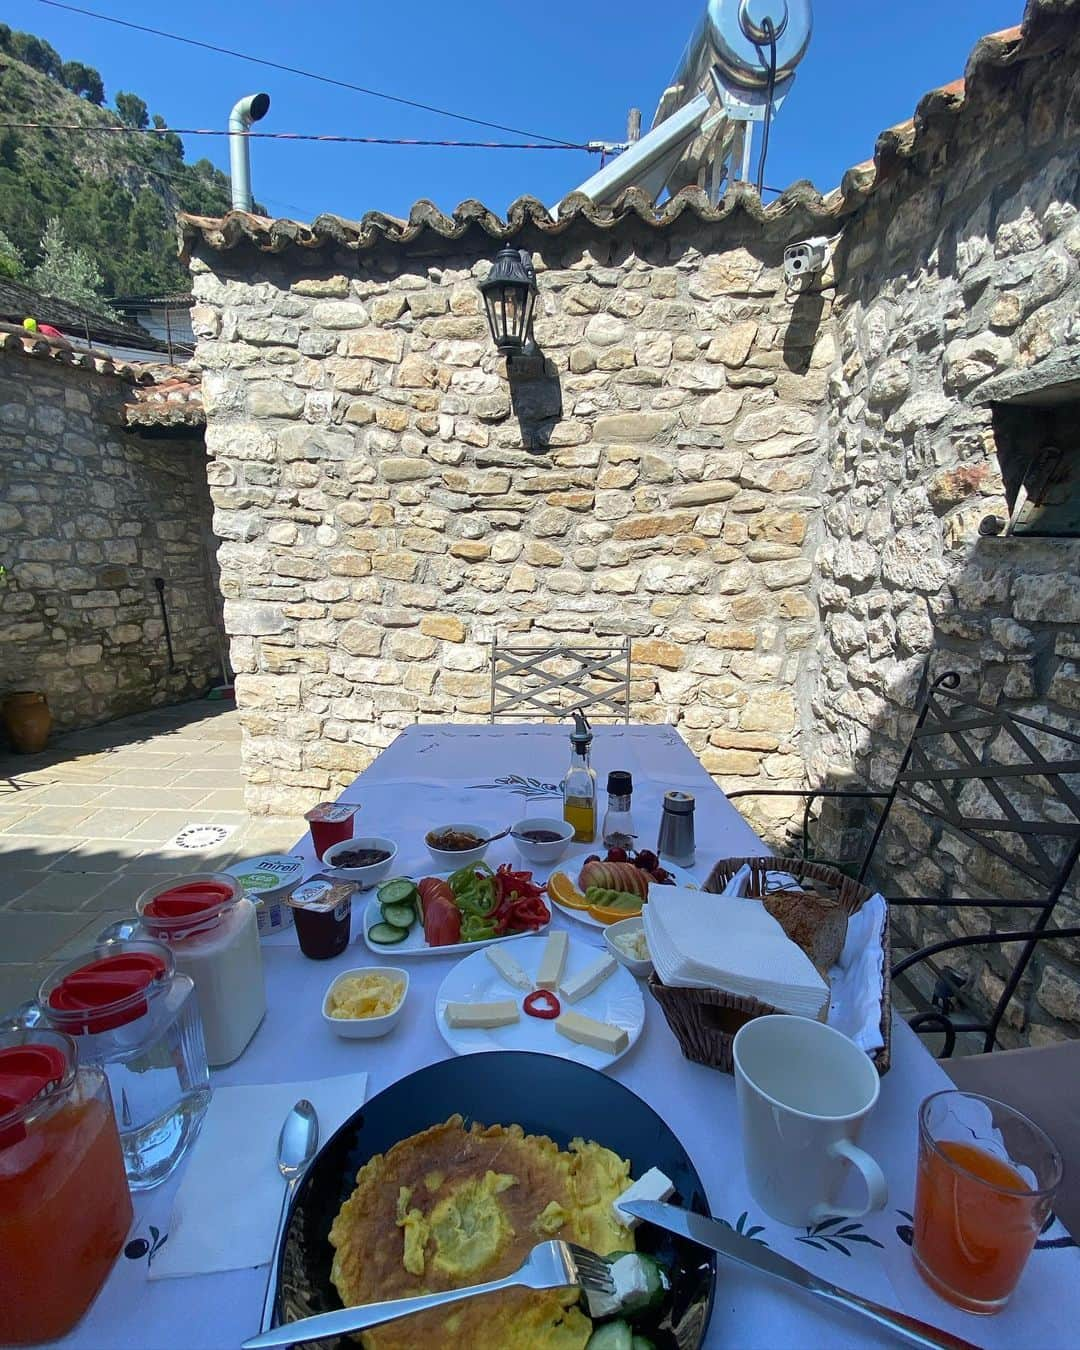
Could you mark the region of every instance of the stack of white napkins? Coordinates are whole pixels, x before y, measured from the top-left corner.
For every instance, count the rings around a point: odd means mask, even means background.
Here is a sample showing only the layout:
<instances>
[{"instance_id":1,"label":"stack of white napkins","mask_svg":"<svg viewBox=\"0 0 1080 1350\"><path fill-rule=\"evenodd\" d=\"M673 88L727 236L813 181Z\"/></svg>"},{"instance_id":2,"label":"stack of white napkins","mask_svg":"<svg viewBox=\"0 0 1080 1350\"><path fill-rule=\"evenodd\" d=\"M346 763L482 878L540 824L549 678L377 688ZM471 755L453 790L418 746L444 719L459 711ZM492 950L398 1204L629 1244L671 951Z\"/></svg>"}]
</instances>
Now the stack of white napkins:
<instances>
[{"instance_id":1,"label":"stack of white napkins","mask_svg":"<svg viewBox=\"0 0 1080 1350\"><path fill-rule=\"evenodd\" d=\"M759 901L735 896L708 894L680 887L652 884L642 917L650 953L657 974L666 986L719 989L734 995L749 996L785 1012L822 1019L829 1005L830 989L804 952L788 938L779 922L770 915Z\"/></svg>"}]
</instances>

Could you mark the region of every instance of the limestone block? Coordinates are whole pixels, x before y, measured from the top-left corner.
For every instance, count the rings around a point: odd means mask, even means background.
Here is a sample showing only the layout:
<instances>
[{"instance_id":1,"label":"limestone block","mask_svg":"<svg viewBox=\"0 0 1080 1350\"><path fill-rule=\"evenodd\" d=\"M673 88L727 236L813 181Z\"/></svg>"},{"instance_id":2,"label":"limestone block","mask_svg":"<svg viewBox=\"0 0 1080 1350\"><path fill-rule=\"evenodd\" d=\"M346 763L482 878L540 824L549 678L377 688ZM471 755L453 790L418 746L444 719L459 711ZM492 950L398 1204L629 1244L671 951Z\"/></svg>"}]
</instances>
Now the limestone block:
<instances>
[{"instance_id":1,"label":"limestone block","mask_svg":"<svg viewBox=\"0 0 1080 1350\"><path fill-rule=\"evenodd\" d=\"M243 602L235 600L225 600L223 607L223 614L226 630L231 636L249 635L253 636L280 633L289 627L279 606L260 602Z\"/></svg>"},{"instance_id":2,"label":"limestone block","mask_svg":"<svg viewBox=\"0 0 1080 1350\"><path fill-rule=\"evenodd\" d=\"M761 731L782 734L791 732L795 728L796 712L793 696L789 690L765 690L751 692L739 715L739 728L743 731Z\"/></svg>"},{"instance_id":3,"label":"limestone block","mask_svg":"<svg viewBox=\"0 0 1080 1350\"><path fill-rule=\"evenodd\" d=\"M406 296L399 294L393 293L386 296L378 297L371 302L370 309L372 318L375 323L381 325L389 324L399 319L404 312L407 304Z\"/></svg>"},{"instance_id":4,"label":"limestone block","mask_svg":"<svg viewBox=\"0 0 1080 1350\"><path fill-rule=\"evenodd\" d=\"M637 364L644 367L666 368L671 364L673 352L673 342L670 334L663 331L645 331L636 333L634 337L634 353Z\"/></svg>"},{"instance_id":5,"label":"limestone block","mask_svg":"<svg viewBox=\"0 0 1080 1350\"><path fill-rule=\"evenodd\" d=\"M632 659L643 664L657 666L669 670L678 670L683 666L684 654L681 648L675 644L657 639L635 641L632 648Z\"/></svg>"},{"instance_id":6,"label":"limestone block","mask_svg":"<svg viewBox=\"0 0 1080 1350\"><path fill-rule=\"evenodd\" d=\"M412 292L407 299L408 308L413 315L419 319L445 314L449 305L449 297L440 289L427 289L429 290Z\"/></svg>"},{"instance_id":7,"label":"limestone block","mask_svg":"<svg viewBox=\"0 0 1080 1350\"><path fill-rule=\"evenodd\" d=\"M386 482L396 483L419 481L430 477L433 471L433 465L428 460L405 456L399 456L382 460L379 465L379 473Z\"/></svg>"},{"instance_id":8,"label":"limestone block","mask_svg":"<svg viewBox=\"0 0 1080 1350\"><path fill-rule=\"evenodd\" d=\"M586 325L584 335L587 341L598 347L609 347L623 341L627 333L626 324L620 319L609 314L595 314Z\"/></svg>"},{"instance_id":9,"label":"limestone block","mask_svg":"<svg viewBox=\"0 0 1080 1350\"><path fill-rule=\"evenodd\" d=\"M1052 1016L1071 1023L1080 1023L1080 982L1074 972L1066 973L1064 968L1049 964L1043 969L1036 991L1036 1000Z\"/></svg>"},{"instance_id":10,"label":"limestone block","mask_svg":"<svg viewBox=\"0 0 1080 1350\"><path fill-rule=\"evenodd\" d=\"M669 432L674 422L672 414L652 412L629 412L597 417L593 432L594 440L602 442L630 442L657 441Z\"/></svg>"},{"instance_id":11,"label":"limestone block","mask_svg":"<svg viewBox=\"0 0 1080 1350\"><path fill-rule=\"evenodd\" d=\"M539 540L528 540L524 546L524 557L526 562L533 566L546 567L558 567L562 565L563 559L563 554L561 550Z\"/></svg>"},{"instance_id":12,"label":"limestone block","mask_svg":"<svg viewBox=\"0 0 1080 1350\"><path fill-rule=\"evenodd\" d=\"M672 507L700 506L727 501L736 496L739 491L738 483L727 480L716 480L679 488L672 491L669 498Z\"/></svg>"},{"instance_id":13,"label":"limestone block","mask_svg":"<svg viewBox=\"0 0 1080 1350\"><path fill-rule=\"evenodd\" d=\"M401 432L407 429L409 422L409 415L406 409L394 406L376 406L375 419L378 426L392 432Z\"/></svg>"},{"instance_id":14,"label":"limestone block","mask_svg":"<svg viewBox=\"0 0 1080 1350\"><path fill-rule=\"evenodd\" d=\"M457 643L464 642L466 630L464 624L458 617L451 615L425 615L420 622L420 631L425 635Z\"/></svg>"},{"instance_id":15,"label":"limestone block","mask_svg":"<svg viewBox=\"0 0 1080 1350\"><path fill-rule=\"evenodd\" d=\"M387 363L400 363L404 348L404 338L401 332L390 330L368 329L349 333L339 345L339 351L342 356L349 358L358 358Z\"/></svg>"},{"instance_id":16,"label":"limestone block","mask_svg":"<svg viewBox=\"0 0 1080 1350\"><path fill-rule=\"evenodd\" d=\"M949 343L944 353L945 388L953 392L963 392L1002 369L1012 358L1012 342L1005 336L987 333L970 339L958 339Z\"/></svg>"},{"instance_id":17,"label":"limestone block","mask_svg":"<svg viewBox=\"0 0 1080 1350\"><path fill-rule=\"evenodd\" d=\"M775 283L768 277L762 278L763 263L743 248L737 248L717 257L708 258L698 272L689 281L689 294L695 299L710 300L729 295L769 295L775 288Z\"/></svg>"},{"instance_id":18,"label":"limestone block","mask_svg":"<svg viewBox=\"0 0 1080 1350\"><path fill-rule=\"evenodd\" d=\"M1037 621L1070 624L1080 623L1080 590L1072 577L1064 573L1023 574L1014 580L1012 610L1015 618L1022 621Z\"/></svg>"},{"instance_id":19,"label":"limestone block","mask_svg":"<svg viewBox=\"0 0 1080 1350\"><path fill-rule=\"evenodd\" d=\"M745 395L735 390L726 390L710 395L701 401L699 407L699 421L706 426L727 425L734 421L743 406Z\"/></svg>"},{"instance_id":20,"label":"limestone block","mask_svg":"<svg viewBox=\"0 0 1080 1350\"><path fill-rule=\"evenodd\" d=\"M315 304L312 311L312 321L319 327L332 330L347 330L365 327L368 323L368 314L364 305L357 301L326 300Z\"/></svg>"},{"instance_id":21,"label":"limestone block","mask_svg":"<svg viewBox=\"0 0 1080 1350\"><path fill-rule=\"evenodd\" d=\"M506 591L511 592L531 592L535 590L536 584L535 575L531 568L523 565L516 565L512 569L506 584Z\"/></svg>"},{"instance_id":22,"label":"limestone block","mask_svg":"<svg viewBox=\"0 0 1080 1350\"><path fill-rule=\"evenodd\" d=\"M911 386L911 375L907 363L898 357L893 357L879 363L870 380L867 398L870 407L880 407L895 403L906 396Z\"/></svg>"},{"instance_id":23,"label":"limestone block","mask_svg":"<svg viewBox=\"0 0 1080 1350\"><path fill-rule=\"evenodd\" d=\"M344 299L349 293L348 279L343 275L337 274L328 277L320 278L302 278L293 282L290 288L293 294L307 297Z\"/></svg>"},{"instance_id":24,"label":"limestone block","mask_svg":"<svg viewBox=\"0 0 1080 1350\"><path fill-rule=\"evenodd\" d=\"M731 326L712 339L706 353L706 359L711 362L720 362L729 367L739 367L745 364L758 332L758 325L756 321L745 321Z\"/></svg>"}]
</instances>

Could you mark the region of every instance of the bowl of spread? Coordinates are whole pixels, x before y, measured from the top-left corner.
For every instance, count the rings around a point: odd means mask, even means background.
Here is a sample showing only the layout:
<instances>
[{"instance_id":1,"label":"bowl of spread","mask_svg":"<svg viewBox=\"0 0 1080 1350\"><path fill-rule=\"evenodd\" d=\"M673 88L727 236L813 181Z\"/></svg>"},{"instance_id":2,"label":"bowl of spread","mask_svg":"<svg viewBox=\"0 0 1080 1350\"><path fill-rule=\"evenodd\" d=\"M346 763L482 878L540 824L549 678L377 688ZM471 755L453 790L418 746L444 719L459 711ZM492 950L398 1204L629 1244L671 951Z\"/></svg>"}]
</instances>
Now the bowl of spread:
<instances>
[{"instance_id":1,"label":"bowl of spread","mask_svg":"<svg viewBox=\"0 0 1080 1350\"><path fill-rule=\"evenodd\" d=\"M574 827L559 818L529 817L515 823L511 828L510 837L515 848L524 859L533 863L553 863L563 856L574 837Z\"/></svg>"},{"instance_id":2,"label":"bowl of spread","mask_svg":"<svg viewBox=\"0 0 1080 1350\"><path fill-rule=\"evenodd\" d=\"M351 882L338 880L324 874L318 874L297 885L287 900L293 916L301 952L310 959L329 959L338 955L348 946L351 932L351 903L355 885Z\"/></svg>"},{"instance_id":3,"label":"bowl of spread","mask_svg":"<svg viewBox=\"0 0 1080 1350\"><path fill-rule=\"evenodd\" d=\"M428 831L425 836L425 843L432 859L439 869L452 872L466 865L480 861L487 851L491 830L472 824L455 823L440 826Z\"/></svg>"},{"instance_id":4,"label":"bowl of spread","mask_svg":"<svg viewBox=\"0 0 1080 1350\"><path fill-rule=\"evenodd\" d=\"M304 866L303 860L297 856L280 854L266 854L239 861L224 869L226 874L236 878L255 907L259 935L263 937L281 931L293 923L292 912L287 902L290 894L302 877Z\"/></svg>"},{"instance_id":5,"label":"bowl of spread","mask_svg":"<svg viewBox=\"0 0 1080 1350\"><path fill-rule=\"evenodd\" d=\"M337 1034L346 1038L374 1038L387 1034L400 1018L408 991L409 975L404 969L391 967L366 967L343 972L332 981L323 1000L323 1017L328 1026Z\"/></svg>"},{"instance_id":6,"label":"bowl of spread","mask_svg":"<svg viewBox=\"0 0 1080 1350\"><path fill-rule=\"evenodd\" d=\"M328 848L323 858L324 867L335 879L350 881L357 890L367 890L380 881L388 874L398 852L396 844L388 838L377 836L361 836L343 841Z\"/></svg>"}]
</instances>

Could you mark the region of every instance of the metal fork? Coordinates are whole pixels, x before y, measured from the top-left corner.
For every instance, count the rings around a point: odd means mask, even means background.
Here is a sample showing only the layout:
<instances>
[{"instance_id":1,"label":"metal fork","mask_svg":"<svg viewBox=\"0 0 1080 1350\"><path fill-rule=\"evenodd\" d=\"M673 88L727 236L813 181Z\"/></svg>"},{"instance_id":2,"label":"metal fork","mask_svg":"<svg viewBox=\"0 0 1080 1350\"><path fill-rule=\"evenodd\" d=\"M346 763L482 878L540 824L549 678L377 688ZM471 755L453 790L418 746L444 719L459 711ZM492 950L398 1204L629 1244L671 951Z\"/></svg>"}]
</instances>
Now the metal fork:
<instances>
[{"instance_id":1,"label":"metal fork","mask_svg":"<svg viewBox=\"0 0 1080 1350\"><path fill-rule=\"evenodd\" d=\"M424 1295L352 1307L299 1320L256 1336L243 1343L243 1350L261 1350L265 1347L289 1346L303 1342L365 1329L395 1319L476 1296L519 1286L540 1290L576 1286L587 1292L612 1294L615 1286L606 1259L576 1245L559 1240L552 1240L536 1245L523 1265L505 1278L477 1285Z\"/></svg>"}]
</instances>

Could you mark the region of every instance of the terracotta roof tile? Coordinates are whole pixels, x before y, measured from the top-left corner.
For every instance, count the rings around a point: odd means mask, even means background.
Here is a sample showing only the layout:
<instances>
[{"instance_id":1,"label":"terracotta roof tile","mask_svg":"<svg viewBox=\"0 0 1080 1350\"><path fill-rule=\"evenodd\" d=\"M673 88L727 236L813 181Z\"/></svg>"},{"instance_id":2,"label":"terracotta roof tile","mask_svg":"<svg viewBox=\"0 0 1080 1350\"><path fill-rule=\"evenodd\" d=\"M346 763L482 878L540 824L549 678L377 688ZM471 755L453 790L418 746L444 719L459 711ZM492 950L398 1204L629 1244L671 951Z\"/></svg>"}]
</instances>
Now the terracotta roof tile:
<instances>
[{"instance_id":1,"label":"terracotta roof tile","mask_svg":"<svg viewBox=\"0 0 1080 1350\"><path fill-rule=\"evenodd\" d=\"M981 37L969 56L964 77L930 91L921 99L913 117L881 133L872 159L847 169L838 188L824 195L808 183L797 183L766 206L748 185L736 182L714 206L699 188L686 188L657 208L641 190L631 187L611 205L597 206L579 194L572 194L559 205L557 218L533 197L520 197L509 207L505 221L477 200L465 201L449 216L427 200L416 201L407 220L372 211L358 221L323 214L309 224L233 211L220 218L183 214L178 217L181 256L188 258L197 247L221 252L246 244L268 253L337 246L362 252L381 244L405 245L429 235L452 241L477 228L499 242L531 232L554 237L579 227L604 232L629 224L664 233L685 214L707 224L749 224L789 238L808 233L832 233L929 142L947 140L969 97L998 71L1015 62L1039 58L1060 47L1080 28L1080 0L1029 0L1022 25Z\"/></svg>"}]
</instances>

